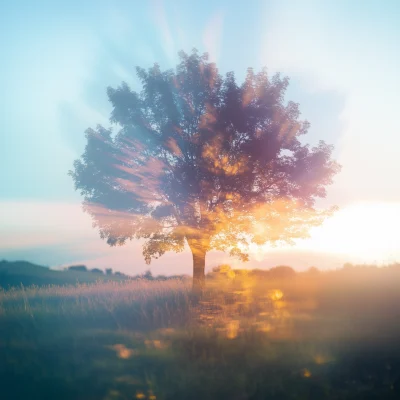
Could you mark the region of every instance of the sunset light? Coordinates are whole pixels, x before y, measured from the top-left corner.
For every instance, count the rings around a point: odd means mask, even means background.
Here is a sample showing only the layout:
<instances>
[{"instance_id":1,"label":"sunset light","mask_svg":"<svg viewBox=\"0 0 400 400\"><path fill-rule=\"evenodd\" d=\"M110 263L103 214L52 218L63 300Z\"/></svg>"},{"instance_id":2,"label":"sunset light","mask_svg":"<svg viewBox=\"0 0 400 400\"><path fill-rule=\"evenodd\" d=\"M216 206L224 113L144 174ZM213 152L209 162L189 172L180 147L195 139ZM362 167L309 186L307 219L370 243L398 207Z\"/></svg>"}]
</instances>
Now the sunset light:
<instances>
[{"instance_id":1,"label":"sunset light","mask_svg":"<svg viewBox=\"0 0 400 400\"><path fill-rule=\"evenodd\" d=\"M400 400L400 60L400 0L236 0L62 1L4 0L0 2L0 36L2 60L0 64L0 362L0 400Z\"/></svg>"},{"instance_id":2,"label":"sunset light","mask_svg":"<svg viewBox=\"0 0 400 400\"><path fill-rule=\"evenodd\" d=\"M323 225L312 229L310 233L311 238L298 243L298 248L316 251L325 252L343 255L355 258L367 263L384 263L393 262L400 259L398 230L400 225L400 203L381 203L363 203L353 204L341 209L333 216L325 221Z\"/></svg>"}]
</instances>

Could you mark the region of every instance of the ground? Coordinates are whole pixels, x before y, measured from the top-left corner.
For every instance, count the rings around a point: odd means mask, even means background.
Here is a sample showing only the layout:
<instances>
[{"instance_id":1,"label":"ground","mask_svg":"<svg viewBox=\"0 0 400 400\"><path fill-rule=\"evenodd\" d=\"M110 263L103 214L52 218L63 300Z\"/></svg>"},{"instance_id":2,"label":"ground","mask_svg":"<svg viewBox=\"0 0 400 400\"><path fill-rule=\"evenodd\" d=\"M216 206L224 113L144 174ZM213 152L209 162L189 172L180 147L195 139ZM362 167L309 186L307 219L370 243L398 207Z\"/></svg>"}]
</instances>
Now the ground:
<instances>
[{"instance_id":1,"label":"ground","mask_svg":"<svg viewBox=\"0 0 400 400\"><path fill-rule=\"evenodd\" d=\"M400 307L400 272L398 268L379 268L351 269L322 273L304 273L285 278L263 279L245 272L220 271L207 279L207 288L202 297L192 295L189 283L184 280L152 281L142 280L61 286L22 288L0 292L0 378L3 399L86 399L267 399L400 399L400 346L398 342Z\"/></svg>"}]
</instances>

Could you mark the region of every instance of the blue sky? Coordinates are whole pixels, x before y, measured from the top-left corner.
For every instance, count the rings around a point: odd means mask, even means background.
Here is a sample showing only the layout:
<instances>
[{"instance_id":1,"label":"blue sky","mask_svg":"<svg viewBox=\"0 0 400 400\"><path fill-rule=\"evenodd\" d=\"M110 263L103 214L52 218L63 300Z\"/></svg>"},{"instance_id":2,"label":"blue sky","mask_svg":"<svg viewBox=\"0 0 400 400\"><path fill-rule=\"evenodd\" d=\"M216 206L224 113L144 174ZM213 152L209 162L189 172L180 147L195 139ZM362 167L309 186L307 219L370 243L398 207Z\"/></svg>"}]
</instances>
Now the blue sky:
<instances>
[{"instance_id":1,"label":"blue sky","mask_svg":"<svg viewBox=\"0 0 400 400\"><path fill-rule=\"evenodd\" d=\"M25 258L51 265L82 262L103 267L112 264L127 270L135 259L137 269L145 268L137 242L124 249L108 249L91 227L89 218L80 212L79 198L67 173L85 145L84 130L101 122L107 126L110 110L105 91L107 86L117 86L123 79L136 88L135 65L146 67L158 62L162 68L174 67L179 49L190 51L194 46L201 52L207 51L222 73L233 70L241 80L249 66L258 69L265 65L271 73L279 71L292 78L287 97L299 103L303 116L313 124L306 141L314 143L321 138L335 145L335 155L344 168L321 205L338 204L344 211L346 221L316 233L317 238L292 250L289 259L304 268L317 261L329 267L329 260L321 261L320 252L328 253L339 263L346 258L385 262L400 257L390 235L400 223L399 147L400 143L398 111L400 100L400 56L397 48L400 38L400 3L396 1L186 1L67 1L3 1L0 6L0 40L2 55L0 70L1 97L0 132L2 153L0 173L0 257L11 259ZM363 259L362 248L355 255L337 235L342 228L357 236L367 229L372 233L362 242L368 247L381 240L383 230L387 237L376 252ZM254 262L283 262L289 251L279 254L255 251ZM155 269L178 263L185 269L188 254L167 256L155 264ZM326 241L343 242L340 246L314 245L325 236ZM221 260L223 255L213 255L208 264Z\"/></svg>"}]
</instances>

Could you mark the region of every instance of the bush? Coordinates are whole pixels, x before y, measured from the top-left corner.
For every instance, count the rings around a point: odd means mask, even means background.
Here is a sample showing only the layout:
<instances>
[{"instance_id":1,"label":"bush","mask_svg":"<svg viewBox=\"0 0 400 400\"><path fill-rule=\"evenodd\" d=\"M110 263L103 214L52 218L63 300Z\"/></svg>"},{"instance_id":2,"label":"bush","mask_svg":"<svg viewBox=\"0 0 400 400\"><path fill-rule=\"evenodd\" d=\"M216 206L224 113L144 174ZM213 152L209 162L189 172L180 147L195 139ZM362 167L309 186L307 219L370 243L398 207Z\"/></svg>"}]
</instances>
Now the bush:
<instances>
[{"instance_id":1,"label":"bush","mask_svg":"<svg viewBox=\"0 0 400 400\"><path fill-rule=\"evenodd\" d=\"M103 271L97 268L94 268L90 270L90 272L98 274L103 274Z\"/></svg>"}]
</instances>

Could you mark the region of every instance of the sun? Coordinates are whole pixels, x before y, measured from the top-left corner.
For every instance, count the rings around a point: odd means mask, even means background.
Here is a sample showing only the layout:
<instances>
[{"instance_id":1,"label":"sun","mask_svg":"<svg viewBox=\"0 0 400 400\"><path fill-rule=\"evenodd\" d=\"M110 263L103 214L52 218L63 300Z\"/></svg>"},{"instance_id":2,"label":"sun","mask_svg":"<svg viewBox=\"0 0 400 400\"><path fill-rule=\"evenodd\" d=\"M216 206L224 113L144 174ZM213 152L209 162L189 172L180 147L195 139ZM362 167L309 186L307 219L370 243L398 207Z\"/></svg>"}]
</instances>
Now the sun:
<instances>
[{"instance_id":1,"label":"sun","mask_svg":"<svg viewBox=\"0 0 400 400\"><path fill-rule=\"evenodd\" d=\"M336 255L341 255L347 259L363 263L386 263L400 260L400 242L399 238L400 222L400 202L391 202L360 202L343 207L320 226L311 229L310 238L297 240L295 246L280 246L279 251L295 250ZM273 249L270 245L261 246L251 245L249 250L252 258L258 261L265 260Z\"/></svg>"},{"instance_id":2,"label":"sun","mask_svg":"<svg viewBox=\"0 0 400 400\"><path fill-rule=\"evenodd\" d=\"M335 215L325 221L322 226L311 229L311 238L297 242L296 248L319 252L324 252L344 255L359 259L365 262L380 262L395 258L400 258L400 243L399 239L400 215L400 203L356 203L340 209Z\"/></svg>"}]
</instances>

